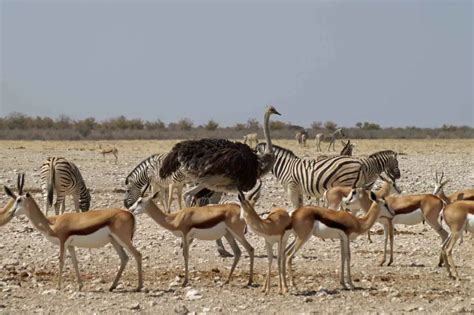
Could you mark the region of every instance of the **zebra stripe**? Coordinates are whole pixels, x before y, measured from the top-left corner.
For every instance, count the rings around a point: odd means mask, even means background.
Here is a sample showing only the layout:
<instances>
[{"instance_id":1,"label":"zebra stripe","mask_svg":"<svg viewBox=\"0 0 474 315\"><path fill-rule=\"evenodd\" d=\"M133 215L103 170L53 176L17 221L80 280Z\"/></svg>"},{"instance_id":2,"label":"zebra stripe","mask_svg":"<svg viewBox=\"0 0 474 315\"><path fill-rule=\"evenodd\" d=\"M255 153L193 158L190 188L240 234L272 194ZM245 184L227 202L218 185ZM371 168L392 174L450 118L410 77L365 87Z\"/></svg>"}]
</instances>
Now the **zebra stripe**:
<instances>
[{"instance_id":1,"label":"zebra stripe","mask_svg":"<svg viewBox=\"0 0 474 315\"><path fill-rule=\"evenodd\" d=\"M366 158L359 158L347 156L338 156L319 160L309 159L302 159L298 157L291 151L274 145L275 162L271 171L288 192L291 200L294 206L298 207L302 205L302 199L303 195L319 198L328 189L335 186L349 186L360 187L368 184L372 185L383 171L393 179L400 178L400 172L398 168L398 162L396 159L396 153L392 151L383 151L375 153ZM265 149L265 143L257 144L257 150L262 153Z\"/></svg>"},{"instance_id":2,"label":"zebra stripe","mask_svg":"<svg viewBox=\"0 0 474 315\"><path fill-rule=\"evenodd\" d=\"M158 174L160 168L163 161L167 155L167 153L163 153L159 154L153 154L142 161L128 174L125 180L126 190L124 201L124 206L127 208L131 207L140 196L142 188L150 184L153 178L154 183L162 187L166 187L172 183L182 183L185 179L184 174L180 171L174 172L168 179L162 179Z\"/></svg>"},{"instance_id":3,"label":"zebra stripe","mask_svg":"<svg viewBox=\"0 0 474 315\"><path fill-rule=\"evenodd\" d=\"M83 212L89 210L91 198L90 193L86 186L83 178L79 170L75 164L62 157L50 157L45 161L41 167L40 172L43 194L45 196L46 204L46 215L52 204L54 191L56 192L55 213L59 215L59 208L61 205L61 213L63 213L65 209L64 201L66 195L72 195L75 205L75 210L78 211L79 209Z\"/></svg>"}]
</instances>

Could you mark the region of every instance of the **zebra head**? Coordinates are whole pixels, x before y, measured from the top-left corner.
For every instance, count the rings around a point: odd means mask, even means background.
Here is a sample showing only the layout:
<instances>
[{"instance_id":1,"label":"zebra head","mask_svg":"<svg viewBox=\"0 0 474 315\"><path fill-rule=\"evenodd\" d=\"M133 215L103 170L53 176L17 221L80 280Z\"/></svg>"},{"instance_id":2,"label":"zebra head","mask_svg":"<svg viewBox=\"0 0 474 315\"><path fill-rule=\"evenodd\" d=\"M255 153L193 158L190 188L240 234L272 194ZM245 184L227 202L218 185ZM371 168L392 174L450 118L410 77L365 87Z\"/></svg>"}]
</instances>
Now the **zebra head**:
<instances>
[{"instance_id":1,"label":"zebra head","mask_svg":"<svg viewBox=\"0 0 474 315\"><path fill-rule=\"evenodd\" d=\"M143 186L139 185L139 183L137 182L128 181L126 187L124 201L124 205L127 209L131 207L139 198L141 194L141 190Z\"/></svg>"},{"instance_id":2,"label":"zebra head","mask_svg":"<svg viewBox=\"0 0 474 315\"><path fill-rule=\"evenodd\" d=\"M89 189L85 189L85 191L80 194L79 203L79 207L82 212L88 211L90 209L91 199L90 191Z\"/></svg>"},{"instance_id":3,"label":"zebra head","mask_svg":"<svg viewBox=\"0 0 474 315\"><path fill-rule=\"evenodd\" d=\"M394 182L401 177L401 173L399 167L397 157L397 153L389 150L389 151L380 152L383 154L385 160L384 167L384 172L388 175L390 179Z\"/></svg>"}]
</instances>

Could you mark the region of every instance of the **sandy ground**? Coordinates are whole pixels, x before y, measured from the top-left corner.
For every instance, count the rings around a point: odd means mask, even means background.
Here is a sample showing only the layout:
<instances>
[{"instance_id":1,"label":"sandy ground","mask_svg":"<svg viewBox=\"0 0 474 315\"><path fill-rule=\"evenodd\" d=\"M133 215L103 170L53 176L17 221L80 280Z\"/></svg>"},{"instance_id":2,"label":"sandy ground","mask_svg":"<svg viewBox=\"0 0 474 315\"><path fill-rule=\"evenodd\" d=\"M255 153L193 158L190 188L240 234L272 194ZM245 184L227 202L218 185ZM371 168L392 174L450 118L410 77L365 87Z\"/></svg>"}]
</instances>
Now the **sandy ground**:
<instances>
[{"instance_id":1,"label":"sandy ground","mask_svg":"<svg viewBox=\"0 0 474 315\"><path fill-rule=\"evenodd\" d=\"M267 266L263 239L248 233L248 240L256 249L255 276L256 287L245 287L248 275L248 256L244 253L230 285L223 285L233 259L217 257L214 242L195 241L190 249L191 286L183 289L178 285L183 272L183 261L178 240L144 215L139 217L135 241L144 258L145 291L138 293L132 292L137 280L136 263L130 260L118 289L110 294L108 290L119 264L118 256L110 245L100 249L78 249L79 262L85 286L82 292L76 292L76 283L70 260L66 259L65 286L61 292L56 291L58 263L58 249L32 228L25 218L15 219L0 229L0 313L60 313L136 312L141 311L153 313L218 312L284 313L291 312L343 313L392 312L439 313L474 312L473 281L473 237L466 234L463 244L455 248L454 258L463 279L460 283L450 280L445 269L436 267L441 241L428 225L398 226L395 238L395 261L391 267L379 267L377 263L381 257L383 246L381 226L375 225L372 230L376 233L371 244L363 235L352 243L352 277L358 289L353 291L341 290L339 283L340 250L338 241L311 239L300 252L295 262L296 277L299 287L283 297L277 294L277 278L275 261L272 294L265 296L260 292ZM101 142L103 147L116 146L119 150L119 163L115 165L110 156L104 161L98 153L99 142L56 142L4 141L0 143L2 155L0 162L0 183L14 186L17 172L26 172L26 189L31 189L42 206L43 201L39 190L39 168L46 157L55 155L67 157L79 166L92 193L92 207L122 207L124 194L117 192L123 189L125 176L136 164L151 153L166 152L175 141L133 141ZM399 158L402 175L400 186L408 193L427 193L433 190L432 184L435 170L444 170L451 181L446 188L447 192L474 186L474 140L443 141L437 140L410 141L404 140L356 141L355 155L364 155L383 149L391 149L404 153ZM256 211L264 212L274 206L289 207L288 199L278 182L270 175L265 178L263 192ZM316 156L313 142L309 148L298 148L293 141L275 141L280 145L293 149L298 155L312 157ZM0 194L1 206L7 202L6 195Z\"/></svg>"}]
</instances>

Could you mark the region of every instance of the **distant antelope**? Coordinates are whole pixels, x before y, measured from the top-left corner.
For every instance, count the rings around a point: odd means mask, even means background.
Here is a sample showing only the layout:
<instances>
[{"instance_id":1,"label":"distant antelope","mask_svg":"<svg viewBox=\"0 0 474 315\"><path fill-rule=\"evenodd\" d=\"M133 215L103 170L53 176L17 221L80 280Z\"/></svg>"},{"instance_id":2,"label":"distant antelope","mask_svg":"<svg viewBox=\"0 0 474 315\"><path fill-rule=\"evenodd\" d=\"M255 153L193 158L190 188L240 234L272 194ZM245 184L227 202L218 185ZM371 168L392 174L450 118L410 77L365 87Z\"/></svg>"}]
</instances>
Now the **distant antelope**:
<instances>
[{"instance_id":1,"label":"distant antelope","mask_svg":"<svg viewBox=\"0 0 474 315\"><path fill-rule=\"evenodd\" d=\"M258 134L256 133L252 133L245 135L243 138L243 143L246 144L248 143L249 147L254 148L259 143ZM254 144L256 145L253 145Z\"/></svg>"},{"instance_id":2,"label":"distant antelope","mask_svg":"<svg viewBox=\"0 0 474 315\"><path fill-rule=\"evenodd\" d=\"M328 150L329 152L332 145L334 152L335 150L335 144L336 140L340 138L344 138L344 134L342 130L342 128L338 128L332 133L328 134L318 133L316 136L316 146L319 151L322 151L321 146L321 142L329 142Z\"/></svg>"},{"instance_id":3,"label":"distant antelope","mask_svg":"<svg viewBox=\"0 0 474 315\"><path fill-rule=\"evenodd\" d=\"M118 160L118 149L116 147L108 148L103 149L102 146L103 145L99 145L100 152L103 156L103 160L105 161L105 155L110 154L114 156L115 158L115 164L117 164Z\"/></svg>"}]
</instances>

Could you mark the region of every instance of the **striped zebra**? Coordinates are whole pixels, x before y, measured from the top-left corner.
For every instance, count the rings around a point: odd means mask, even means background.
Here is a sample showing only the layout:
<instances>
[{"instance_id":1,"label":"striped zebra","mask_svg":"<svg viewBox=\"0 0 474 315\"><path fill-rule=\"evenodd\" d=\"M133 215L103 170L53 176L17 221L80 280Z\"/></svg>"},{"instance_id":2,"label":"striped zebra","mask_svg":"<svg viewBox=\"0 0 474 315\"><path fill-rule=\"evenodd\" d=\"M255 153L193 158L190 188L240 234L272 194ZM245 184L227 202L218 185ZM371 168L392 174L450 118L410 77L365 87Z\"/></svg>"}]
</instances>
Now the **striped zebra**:
<instances>
[{"instance_id":1,"label":"striped zebra","mask_svg":"<svg viewBox=\"0 0 474 315\"><path fill-rule=\"evenodd\" d=\"M127 208L131 207L140 196L142 188L148 184L152 187L152 192L160 191L160 200L165 210L169 212L173 198L173 192L175 188L177 191L177 197L180 210L182 207L182 192L185 176L179 170L166 179L161 179L158 173L162 162L167 155L167 153L162 153L160 154L153 154L139 163L127 176L125 181L126 189L124 200L124 206Z\"/></svg>"},{"instance_id":2,"label":"striped zebra","mask_svg":"<svg viewBox=\"0 0 474 315\"><path fill-rule=\"evenodd\" d=\"M302 159L298 157L291 151L278 146L274 146L275 160L272 170L273 175L278 179L287 193L294 207L297 208L303 205L303 196L320 198L327 189L336 186L344 186L361 187L366 185L371 186L377 179L380 173L384 172L393 180L400 178L400 171L398 166L397 155L394 151L381 151L373 154L366 158L360 158L345 156L339 156L327 158L319 160L309 159ZM261 153L265 148L265 143L260 143L256 149Z\"/></svg>"},{"instance_id":3,"label":"striped zebra","mask_svg":"<svg viewBox=\"0 0 474 315\"><path fill-rule=\"evenodd\" d=\"M334 152L335 150L335 143L337 139L341 139L345 137L344 132L343 134L342 128L338 128L332 133L328 134L318 133L315 138L316 140L316 148L320 151L322 151L321 146L321 142L329 142L328 150L329 152L332 145Z\"/></svg>"},{"instance_id":4,"label":"striped zebra","mask_svg":"<svg viewBox=\"0 0 474 315\"><path fill-rule=\"evenodd\" d=\"M65 199L66 195L72 195L76 212L89 210L91 198L90 193L86 186L83 178L77 166L63 157L50 157L41 165L40 174L43 194L46 202L46 216L53 203L54 192L56 192L56 200L54 204L55 210L55 214L59 215L59 208L61 205L61 215L65 210Z\"/></svg>"}]
</instances>

